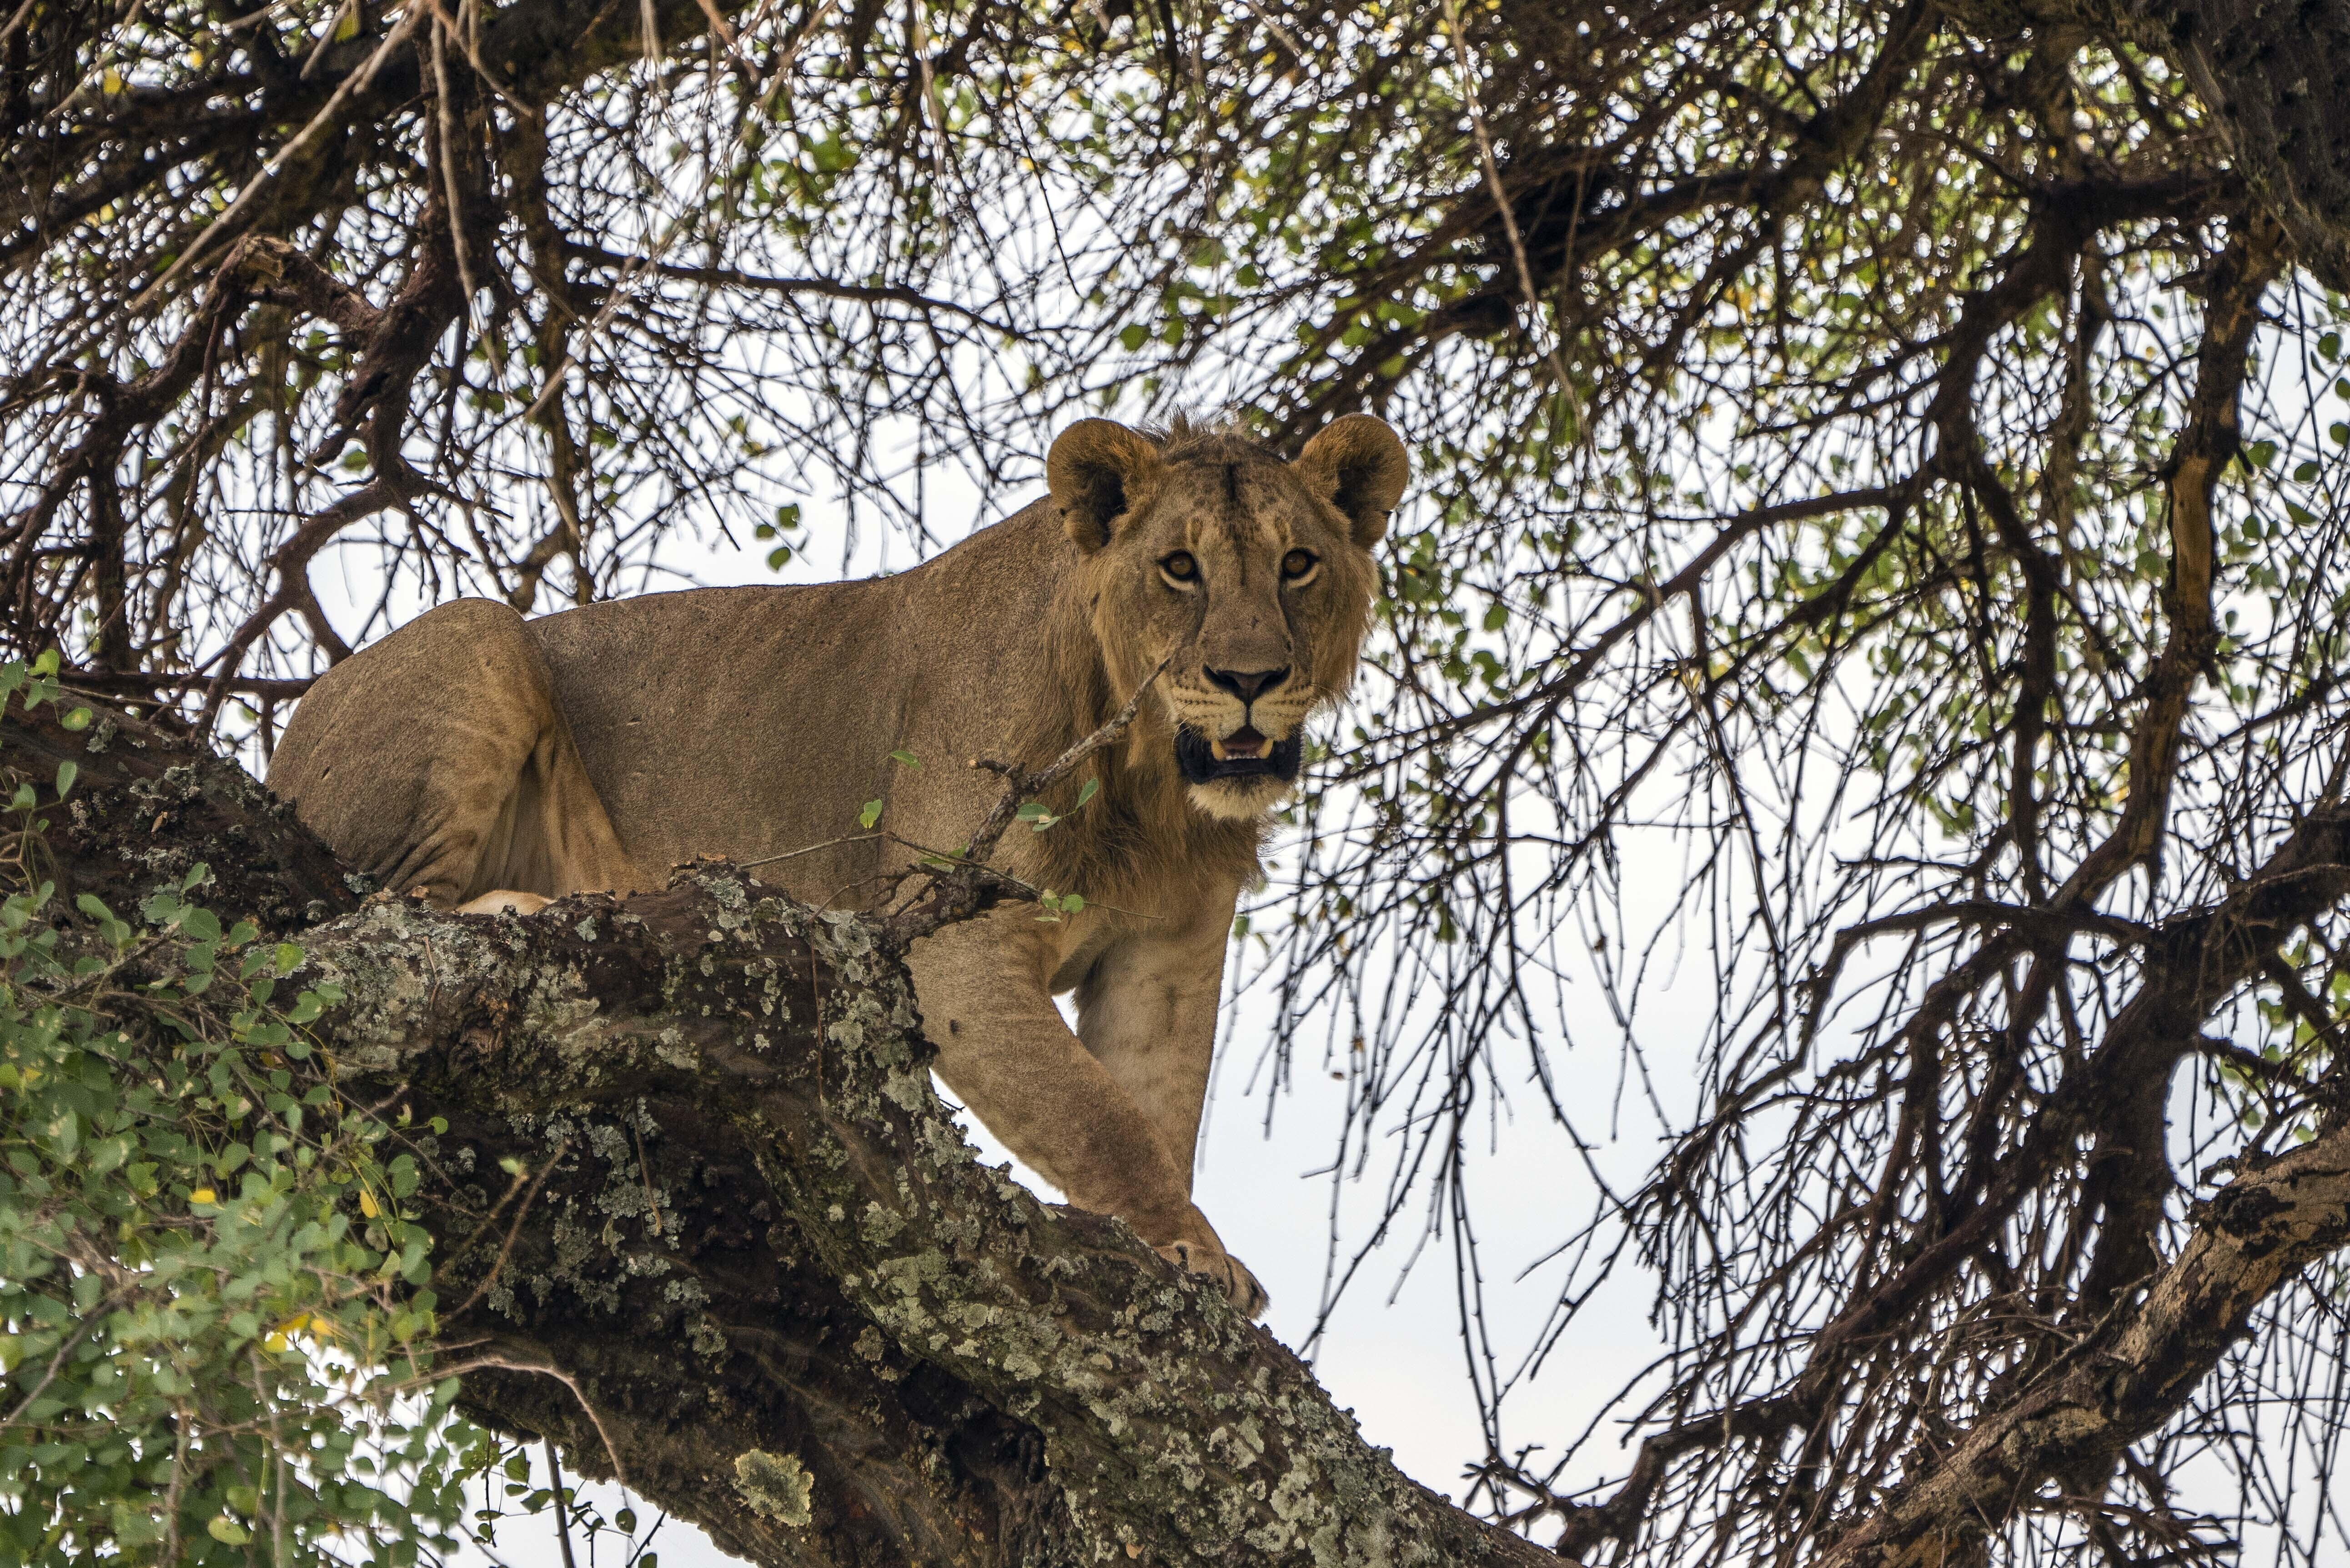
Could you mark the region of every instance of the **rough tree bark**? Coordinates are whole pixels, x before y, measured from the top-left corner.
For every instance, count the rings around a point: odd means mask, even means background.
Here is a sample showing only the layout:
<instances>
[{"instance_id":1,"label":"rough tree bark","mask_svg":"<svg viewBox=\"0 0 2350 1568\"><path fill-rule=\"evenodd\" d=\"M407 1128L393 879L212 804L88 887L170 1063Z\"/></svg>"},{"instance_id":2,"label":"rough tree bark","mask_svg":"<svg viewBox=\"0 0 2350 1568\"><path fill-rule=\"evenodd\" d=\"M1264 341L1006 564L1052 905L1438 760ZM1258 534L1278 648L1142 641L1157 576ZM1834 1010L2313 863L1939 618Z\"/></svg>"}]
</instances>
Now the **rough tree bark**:
<instances>
[{"instance_id":1,"label":"rough tree bark","mask_svg":"<svg viewBox=\"0 0 2350 1568\"><path fill-rule=\"evenodd\" d=\"M552 1438L588 1475L615 1476L761 1564L1555 1562L1552 1554L1458 1510L1398 1471L1281 1345L1110 1219L1045 1204L975 1159L932 1090L909 980L879 921L814 913L720 863L692 867L654 896L572 898L535 919L439 914L411 901L372 897L242 770L121 715L68 733L46 711L0 725L0 761L41 780L70 755L81 778L47 839L58 884L122 907L201 860L220 878L206 898L281 932L305 926L306 982L334 979L349 999L315 1026L353 1091L450 1124L423 1145L422 1216L438 1237L443 1333L473 1415L504 1429Z\"/></svg>"},{"instance_id":2,"label":"rough tree bark","mask_svg":"<svg viewBox=\"0 0 2350 1568\"><path fill-rule=\"evenodd\" d=\"M2294 240L2303 264L2333 288L2350 293L2350 0L2091 0L2109 14L2124 36L2174 60L2219 116L2223 136L2240 171Z\"/></svg>"},{"instance_id":3,"label":"rough tree bark","mask_svg":"<svg viewBox=\"0 0 2350 1568\"><path fill-rule=\"evenodd\" d=\"M424 1145L423 1214L440 1240L439 1297L472 1413L506 1430L552 1438L586 1473L616 1476L761 1564L1557 1562L1549 1552L1459 1511L1399 1473L1276 1340L1163 1262L1117 1220L1045 1204L974 1159L931 1089L910 986L884 924L806 909L719 862L685 869L658 895L567 899L537 918L455 916L369 894L242 770L120 714L69 733L46 710L0 722L0 774L46 779L72 756L82 780L47 840L59 884L127 906L153 883L209 863L215 906L303 937L310 980L333 978L348 996L318 1027L352 1087L450 1126ZM2350 1094L2302 1148L2243 1170L2199 1210L2188 1240L2127 1304L1825 1547L1837 1566L1935 1561L2016 1515L2050 1480L2112 1455L2171 1417L2282 1282L2350 1241ZM2249 933L2350 896L2350 809L2305 820L2264 877L2192 922L2203 968Z\"/></svg>"}]
</instances>

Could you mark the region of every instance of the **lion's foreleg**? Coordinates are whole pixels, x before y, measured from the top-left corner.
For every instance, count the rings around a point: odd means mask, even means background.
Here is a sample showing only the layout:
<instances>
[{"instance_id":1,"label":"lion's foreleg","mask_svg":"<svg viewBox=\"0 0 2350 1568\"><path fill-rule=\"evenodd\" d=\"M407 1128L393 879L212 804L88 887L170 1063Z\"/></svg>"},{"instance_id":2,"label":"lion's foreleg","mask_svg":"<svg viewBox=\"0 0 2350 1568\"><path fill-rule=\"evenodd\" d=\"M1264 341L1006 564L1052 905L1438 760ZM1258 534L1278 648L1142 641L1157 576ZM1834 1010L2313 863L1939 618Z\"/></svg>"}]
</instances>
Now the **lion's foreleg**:
<instances>
[{"instance_id":1,"label":"lion's foreleg","mask_svg":"<svg viewBox=\"0 0 2350 1568\"><path fill-rule=\"evenodd\" d=\"M1076 990L1079 1038L1144 1114L1191 1192L1198 1135L1211 1065L1225 946L1225 926L1219 921L1211 929L1170 939L1146 933L1117 943L1102 955Z\"/></svg>"},{"instance_id":2,"label":"lion's foreleg","mask_svg":"<svg viewBox=\"0 0 2350 1568\"><path fill-rule=\"evenodd\" d=\"M939 1050L939 1071L951 1088L1006 1147L1057 1186L1079 1207L1117 1215L1165 1255L1213 1280L1244 1310L1261 1311L1265 1297L1252 1275L1226 1253L1211 1226L1190 1200L1188 1169L1170 1156L1159 1132L1126 1088L1070 1030L1055 1005L1032 950L1002 917L952 926L917 944L909 959L928 1034Z\"/></svg>"}]
</instances>

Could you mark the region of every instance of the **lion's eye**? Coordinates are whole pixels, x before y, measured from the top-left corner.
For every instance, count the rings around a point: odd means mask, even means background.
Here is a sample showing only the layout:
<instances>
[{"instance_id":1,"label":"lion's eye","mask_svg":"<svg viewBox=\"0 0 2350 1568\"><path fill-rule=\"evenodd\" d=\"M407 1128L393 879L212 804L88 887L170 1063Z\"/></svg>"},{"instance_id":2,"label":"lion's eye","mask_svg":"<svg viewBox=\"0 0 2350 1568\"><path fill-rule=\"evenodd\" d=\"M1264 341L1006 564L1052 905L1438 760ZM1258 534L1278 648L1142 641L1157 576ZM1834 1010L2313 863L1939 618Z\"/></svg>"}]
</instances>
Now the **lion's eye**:
<instances>
[{"instance_id":1,"label":"lion's eye","mask_svg":"<svg viewBox=\"0 0 2350 1568\"><path fill-rule=\"evenodd\" d=\"M1317 564L1317 558L1309 552L1301 549L1289 551L1282 561L1282 571L1284 578L1294 582L1303 579L1310 575Z\"/></svg>"},{"instance_id":2,"label":"lion's eye","mask_svg":"<svg viewBox=\"0 0 2350 1568\"><path fill-rule=\"evenodd\" d=\"M1199 574L1196 561L1191 554L1180 551L1164 557L1159 563L1161 569L1170 580L1181 583L1189 583L1197 579Z\"/></svg>"}]
</instances>

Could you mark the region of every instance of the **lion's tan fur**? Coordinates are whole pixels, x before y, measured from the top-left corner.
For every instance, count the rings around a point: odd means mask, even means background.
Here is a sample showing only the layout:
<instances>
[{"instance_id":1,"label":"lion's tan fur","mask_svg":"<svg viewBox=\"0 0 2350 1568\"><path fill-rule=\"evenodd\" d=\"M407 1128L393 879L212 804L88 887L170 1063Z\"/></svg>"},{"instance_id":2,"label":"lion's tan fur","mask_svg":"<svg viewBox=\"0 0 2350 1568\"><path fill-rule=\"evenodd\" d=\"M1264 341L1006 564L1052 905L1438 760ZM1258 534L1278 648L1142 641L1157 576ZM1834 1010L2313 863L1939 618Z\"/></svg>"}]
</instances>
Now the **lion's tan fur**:
<instances>
[{"instance_id":1,"label":"lion's tan fur","mask_svg":"<svg viewBox=\"0 0 2350 1568\"><path fill-rule=\"evenodd\" d=\"M996 776L964 765L978 756L1039 766L1110 716L1163 659L1169 667L1121 743L1090 762L1098 793L1077 809L1082 774L1046 804L1069 814L1049 832L1010 834L997 863L1036 886L1084 894L1089 908L1059 924L1008 909L919 943L910 963L942 1075L999 1137L1083 1205L1124 1215L1150 1241L1255 1305L1263 1297L1188 1199L1225 940L1238 891L1253 875L1277 780L1187 781L1176 763L1177 722L1205 737L1286 736L1351 680L1374 577L1368 552L1402 483L1401 452L1383 425L1350 419L1327 430L1291 465L1232 434L1178 430L1153 440L1101 421L1083 421L1054 445L1051 496L911 571L878 579L805 587L694 590L600 604L529 622L489 600L445 605L328 672L304 700L272 762L271 783L348 860L448 908L488 895L645 889L698 854L772 862L760 876L835 908L869 903L914 846L957 848L993 804ZM1217 684L1216 670L1294 670L1249 703ZM879 797L887 837L858 832L859 808ZM1050 999L1076 990L1081 1025L1073 1037ZM1177 550L1200 572L1186 588L1161 564ZM1302 584L1281 575L1300 549L1317 562Z\"/></svg>"}]
</instances>

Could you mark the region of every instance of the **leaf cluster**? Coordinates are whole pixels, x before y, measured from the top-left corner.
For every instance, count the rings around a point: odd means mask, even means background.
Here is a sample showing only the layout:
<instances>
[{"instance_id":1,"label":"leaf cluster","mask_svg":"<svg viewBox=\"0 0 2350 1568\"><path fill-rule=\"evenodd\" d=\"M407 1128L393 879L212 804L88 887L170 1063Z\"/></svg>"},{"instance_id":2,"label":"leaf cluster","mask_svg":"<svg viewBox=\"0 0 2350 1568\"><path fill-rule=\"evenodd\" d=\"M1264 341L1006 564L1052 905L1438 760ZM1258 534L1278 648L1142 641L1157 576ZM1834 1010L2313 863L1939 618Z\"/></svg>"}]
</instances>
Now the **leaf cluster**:
<instances>
[{"instance_id":1,"label":"leaf cluster","mask_svg":"<svg viewBox=\"0 0 2350 1568\"><path fill-rule=\"evenodd\" d=\"M457 1382L435 1376L429 1239L402 1211L419 1179L411 1139L425 1131L343 1098L306 1027L342 999L334 986L291 987L306 955L297 944L264 942L250 921L224 922L199 899L210 875L201 865L122 917L86 894L68 934L49 882L11 888L0 907L0 1555L31 1565L104 1560L244 1563L255 1542L279 1561L416 1562L419 1548L448 1545L476 1434L449 1413ZM26 784L11 807L14 840L35 839L74 783L67 763L53 797ZM37 701L42 680L16 663L0 671L0 686Z\"/></svg>"}]
</instances>

